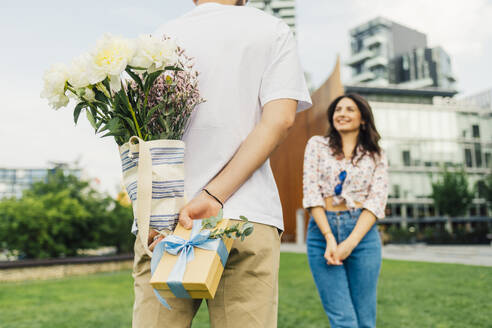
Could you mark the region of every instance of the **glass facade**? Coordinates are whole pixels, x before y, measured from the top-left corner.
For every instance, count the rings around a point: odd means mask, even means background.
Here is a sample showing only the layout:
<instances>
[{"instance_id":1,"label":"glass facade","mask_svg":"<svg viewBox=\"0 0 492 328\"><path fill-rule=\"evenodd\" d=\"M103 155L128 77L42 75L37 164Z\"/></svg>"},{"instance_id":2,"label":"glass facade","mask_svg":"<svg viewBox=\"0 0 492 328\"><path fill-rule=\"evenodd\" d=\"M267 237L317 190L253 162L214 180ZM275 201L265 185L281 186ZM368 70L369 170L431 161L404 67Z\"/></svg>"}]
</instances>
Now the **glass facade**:
<instances>
[{"instance_id":1,"label":"glass facade","mask_svg":"<svg viewBox=\"0 0 492 328\"><path fill-rule=\"evenodd\" d=\"M374 114L377 128L382 137L381 144L385 150L390 164L390 197L388 209L391 215L416 218L429 215L437 215L430 199L432 181L436 178L444 165L448 166L451 170L465 168L471 188L487 174L491 174L492 134L492 113L477 107L444 104L434 105L374 102L370 101ZM476 206L473 206L471 213L484 213L481 204L483 200L475 199Z\"/></svg>"},{"instance_id":2,"label":"glass facade","mask_svg":"<svg viewBox=\"0 0 492 328\"><path fill-rule=\"evenodd\" d=\"M18 198L22 196L22 191L29 188L33 183L41 181L47 181L48 174L55 169L52 169L8 168L0 168L0 199L3 198L16 197ZM65 175L71 174L80 178L81 174L81 169L73 169L63 168Z\"/></svg>"}]
</instances>

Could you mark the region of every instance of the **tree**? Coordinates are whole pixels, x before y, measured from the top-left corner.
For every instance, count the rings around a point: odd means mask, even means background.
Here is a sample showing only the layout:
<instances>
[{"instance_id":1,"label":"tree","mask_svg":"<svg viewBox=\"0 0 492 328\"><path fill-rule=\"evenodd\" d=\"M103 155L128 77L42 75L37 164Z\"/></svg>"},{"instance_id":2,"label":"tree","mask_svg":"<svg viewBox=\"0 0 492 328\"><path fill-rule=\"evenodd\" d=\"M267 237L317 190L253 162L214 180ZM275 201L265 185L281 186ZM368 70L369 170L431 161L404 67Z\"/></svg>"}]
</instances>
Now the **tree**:
<instances>
[{"instance_id":1,"label":"tree","mask_svg":"<svg viewBox=\"0 0 492 328\"><path fill-rule=\"evenodd\" d=\"M112 246L116 247L118 253L132 253L135 240L135 236L130 233L131 226L133 222L133 212L131 204L126 204L117 200L112 199L110 207L108 211L106 211L106 215L100 228L100 246Z\"/></svg>"},{"instance_id":2,"label":"tree","mask_svg":"<svg viewBox=\"0 0 492 328\"><path fill-rule=\"evenodd\" d=\"M120 205L117 201L106 195L102 194L91 188L87 181L83 181L72 175L65 175L62 170L57 169L48 176L47 181L35 183L31 188L25 191L20 199L11 198L0 202L0 240L4 241L2 246L10 250L15 250L25 257L30 258L43 258L76 255L78 249L94 248L100 246L116 246L119 251L129 251L134 239L130 232L132 217L131 208Z\"/></svg>"},{"instance_id":3,"label":"tree","mask_svg":"<svg viewBox=\"0 0 492 328\"><path fill-rule=\"evenodd\" d=\"M435 206L444 214L454 217L465 214L473 199L473 193L469 191L467 174L462 170L455 172L449 172L445 167L436 182L432 184L432 192L431 197L434 201Z\"/></svg>"},{"instance_id":4,"label":"tree","mask_svg":"<svg viewBox=\"0 0 492 328\"><path fill-rule=\"evenodd\" d=\"M480 198L484 198L487 202L489 206L492 206L492 174L488 174L483 180L479 180L476 185L476 190Z\"/></svg>"}]
</instances>

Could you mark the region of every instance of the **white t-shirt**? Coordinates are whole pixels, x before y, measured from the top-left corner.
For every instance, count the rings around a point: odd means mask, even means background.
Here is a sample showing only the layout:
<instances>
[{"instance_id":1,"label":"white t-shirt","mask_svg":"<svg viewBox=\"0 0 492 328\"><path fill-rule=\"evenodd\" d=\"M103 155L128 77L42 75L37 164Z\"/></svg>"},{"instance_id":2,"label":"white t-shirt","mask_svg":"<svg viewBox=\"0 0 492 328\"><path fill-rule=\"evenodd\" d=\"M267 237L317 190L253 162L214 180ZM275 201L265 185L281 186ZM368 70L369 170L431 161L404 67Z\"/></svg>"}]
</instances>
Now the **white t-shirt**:
<instances>
[{"instance_id":1,"label":"white t-shirt","mask_svg":"<svg viewBox=\"0 0 492 328\"><path fill-rule=\"evenodd\" d=\"M154 36L166 35L175 38L179 45L185 49L187 55L195 58L195 68L199 73L200 95L207 100L195 108L188 127L183 139L186 143L185 160L185 192L188 197L194 197L230 160L260 119L263 106L269 101L282 98L291 98L299 101L298 111L311 107L311 101L298 56L296 43L293 34L284 22L253 7L224 5L216 3L204 3L182 16L163 25L155 32ZM268 159L224 204L224 217L238 219L240 215L246 216L250 221L271 225L283 230L282 210L279 195Z\"/></svg>"}]
</instances>

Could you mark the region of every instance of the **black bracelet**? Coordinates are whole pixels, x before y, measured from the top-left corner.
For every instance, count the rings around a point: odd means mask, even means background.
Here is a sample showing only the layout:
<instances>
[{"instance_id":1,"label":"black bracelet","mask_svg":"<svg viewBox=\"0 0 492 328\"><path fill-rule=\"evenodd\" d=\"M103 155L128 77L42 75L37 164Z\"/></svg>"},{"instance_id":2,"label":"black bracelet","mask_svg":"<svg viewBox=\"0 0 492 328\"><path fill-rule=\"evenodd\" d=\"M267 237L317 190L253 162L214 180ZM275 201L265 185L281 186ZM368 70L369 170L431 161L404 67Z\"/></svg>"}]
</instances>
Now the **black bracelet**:
<instances>
[{"instance_id":1,"label":"black bracelet","mask_svg":"<svg viewBox=\"0 0 492 328\"><path fill-rule=\"evenodd\" d=\"M204 191L210 196L214 198L221 206L222 209L224 207L222 202L215 196L210 193L207 189L203 188L203 192Z\"/></svg>"}]
</instances>

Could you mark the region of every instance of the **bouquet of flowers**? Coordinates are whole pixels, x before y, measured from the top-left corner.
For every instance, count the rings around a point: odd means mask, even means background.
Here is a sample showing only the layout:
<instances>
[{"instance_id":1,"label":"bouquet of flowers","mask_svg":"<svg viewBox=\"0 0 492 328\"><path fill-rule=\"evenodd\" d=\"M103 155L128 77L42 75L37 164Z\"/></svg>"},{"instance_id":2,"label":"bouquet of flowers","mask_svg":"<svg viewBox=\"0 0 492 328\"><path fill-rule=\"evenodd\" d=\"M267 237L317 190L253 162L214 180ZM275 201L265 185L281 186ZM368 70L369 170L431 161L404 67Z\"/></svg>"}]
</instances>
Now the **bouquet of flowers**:
<instances>
[{"instance_id":1,"label":"bouquet of flowers","mask_svg":"<svg viewBox=\"0 0 492 328\"><path fill-rule=\"evenodd\" d=\"M69 67L62 64L53 65L44 75L44 86L41 96L47 99L50 105L55 109L67 106L71 98L75 100L74 119L76 124L83 111L97 134L103 134L102 137L112 136L118 144L121 158L124 183L133 205L135 219L132 231L139 233L142 241L146 241L149 227L158 230L174 230L177 223L180 208L185 204L184 185L184 154L185 144L181 140L191 114L196 106L205 100L200 97L198 85L198 72L193 69L194 63L176 43L172 38L157 38L147 35L132 40L107 34L99 40L93 50L74 59ZM150 255L146 242L143 242L145 248Z\"/></svg>"},{"instance_id":2,"label":"bouquet of flowers","mask_svg":"<svg viewBox=\"0 0 492 328\"><path fill-rule=\"evenodd\" d=\"M97 42L95 49L74 59L70 66L59 64L54 65L45 73L43 90L41 96L47 99L54 109L67 106L71 97L75 100L74 119L76 124L81 113L84 109L88 119L96 133L106 132L102 137L113 136L120 147L134 135L145 141L164 139L181 140L189 117L196 105L204 101L200 96L198 86L198 73L193 68L193 62L171 38L156 38L146 35L141 36L135 41L107 34Z\"/></svg>"}]
</instances>

